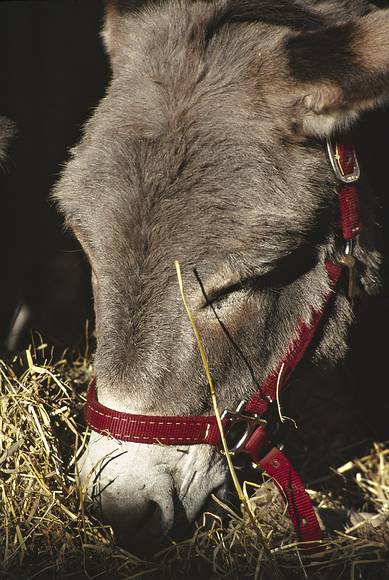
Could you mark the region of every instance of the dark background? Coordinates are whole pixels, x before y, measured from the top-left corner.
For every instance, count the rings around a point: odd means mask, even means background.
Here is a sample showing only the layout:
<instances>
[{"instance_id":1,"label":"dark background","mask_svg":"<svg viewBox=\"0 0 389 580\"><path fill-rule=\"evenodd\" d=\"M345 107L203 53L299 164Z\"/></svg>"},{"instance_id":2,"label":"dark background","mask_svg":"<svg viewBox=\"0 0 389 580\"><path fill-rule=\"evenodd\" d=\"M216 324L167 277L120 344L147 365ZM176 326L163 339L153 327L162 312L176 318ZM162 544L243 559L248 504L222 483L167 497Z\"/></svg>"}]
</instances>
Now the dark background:
<instances>
[{"instance_id":1,"label":"dark background","mask_svg":"<svg viewBox=\"0 0 389 580\"><path fill-rule=\"evenodd\" d=\"M1 199L0 224L0 351L9 346L22 348L30 342L32 328L41 332L47 340L61 347L79 344L85 328L85 319L92 318L88 268L75 240L63 232L62 222L49 199L50 188L57 178L67 155L67 149L78 141L82 126L103 94L110 72L99 34L103 17L103 4L98 0L51 0L47 1L0 1L0 114L15 121L18 133L9 150L5 173L0 170L0 191ZM22 331L10 340L9 333L18 310L23 303L28 307L28 317Z\"/></svg>"},{"instance_id":2,"label":"dark background","mask_svg":"<svg viewBox=\"0 0 389 580\"><path fill-rule=\"evenodd\" d=\"M59 348L80 346L85 333L85 319L93 320L88 266L75 240L63 231L62 222L49 200L49 192L67 158L67 149L78 141L82 126L103 94L110 75L109 67L99 35L103 14L102 2L98 0L51 0L47 1L0 1L0 114L17 122L18 134L11 146L5 173L0 170L0 190L1 200L0 225L0 352L10 347L21 349L30 343L32 329L39 331L47 341ZM353 375L349 382L352 402L359 406L362 422L366 418L375 425L389 426L388 415L386 375L388 313L387 285L389 270L385 263L383 268L384 290L365 314L361 313L363 331L354 333L351 366ZM363 173L371 183L378 199L377 219L382 225L379 232L381 249L388 255L389 131L389 109L367 114L362 120L356 133L357 146ZM23 304L27 315L23 329L10 338L10 330L18 310Z\"/></svg>"}]
</instances>

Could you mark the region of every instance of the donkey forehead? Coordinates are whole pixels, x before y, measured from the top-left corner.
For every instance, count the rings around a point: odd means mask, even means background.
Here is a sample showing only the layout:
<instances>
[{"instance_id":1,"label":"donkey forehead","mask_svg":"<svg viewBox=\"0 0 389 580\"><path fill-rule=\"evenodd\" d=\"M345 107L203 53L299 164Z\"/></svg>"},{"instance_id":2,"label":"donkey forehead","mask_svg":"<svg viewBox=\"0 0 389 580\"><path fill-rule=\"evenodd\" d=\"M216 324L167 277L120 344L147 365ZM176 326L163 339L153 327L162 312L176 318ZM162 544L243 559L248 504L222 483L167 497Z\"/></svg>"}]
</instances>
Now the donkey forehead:
<instances>
[{"instance_id":1,"label":"donkey forehead","mask_svg":"<svg viewBox=\"0 0 389 580\"><path fill-rule=\"evenodd\" d=\"M237 144L233 137L227 135L222 139L217 139L211 130L188 147L186 139L163 138L148 140L109 140L88 151L88 162L83 166L81 182L75 185L79 195L69 203L70 222L74 217L81 237L97 262L106 262L106 256L118 257L123 261L155 254L157 260L163 259L170 264L175 258L184 257L197 264L204 258L209 264L209 255L219 265L226 256L252 255L255 262L269 263L280 258L304 243L314 244L328 215L332 195L331 188L323 188L323 181L328 177L328 168L322 147L288 147L275 142L272 149L255 141ZM71 180L78 180L74 172Z\"/></svg>"},{"instance_id":2,"label":"donkey forehead","mask_svg":"<svg viewBox=\"0 0 389 580\"><path fill-rule=\"evenodd\" d=\"M311 145L285 143L280 133L265 127L258 116L234 128L221 129L211 123L206 128L201 120L189 127L182 121L173 134L136 138L122 134L114 128L92 134L90 142L80 148L64 175L58 195L71 225L75 225L97 266L107 262L106 256L118 257L121 263L134 257L142 258L147 254L169 263L180 257L198 264L204 256L208 264L210 254L219 265L226 256L252 253L254 261L268 263L278 259L306 242L314 245L328 215L334 195L328 179L331 175L321 142Z\"/></svg>"},{"instance_id":3,"label":"donkey forehead","mask_svg":"<svg viewBox=\"0 0 389 580\"><path fill-rule=\"evenodd\" d=\"M223 26L229 22L237 24L240 13L201 3L180 4L177 16L167 10L150 11L128 21L128 27L136 28L135 41L126 40L126 65L114 68L114 80L86 130L85 137L67 168L57 194L71 224L76 224L92 255L106 257L108 252L122 256L141 255L158 247L157 256L171 259L183 255L196 261L212 249L215 259L250 248L266 262L276 259L312 237L325 213L331 196L328 189L323 192L323 183L328 177L324 155L320 147L306 147L299 143L289 144L290 112L284 100L287 64L282 50L275 50L286 34L284 27L288 21L291 27L316 26L321 19L286 1L292 11L284 17L281 8L273 9L270 2L263 2L263 21L233 28ZM210 42L204 49L204 32ZM169 254L161 255L162 247L168 248ZM250 22L250 9L243 17Z\"/></svg>"}]
</instances>

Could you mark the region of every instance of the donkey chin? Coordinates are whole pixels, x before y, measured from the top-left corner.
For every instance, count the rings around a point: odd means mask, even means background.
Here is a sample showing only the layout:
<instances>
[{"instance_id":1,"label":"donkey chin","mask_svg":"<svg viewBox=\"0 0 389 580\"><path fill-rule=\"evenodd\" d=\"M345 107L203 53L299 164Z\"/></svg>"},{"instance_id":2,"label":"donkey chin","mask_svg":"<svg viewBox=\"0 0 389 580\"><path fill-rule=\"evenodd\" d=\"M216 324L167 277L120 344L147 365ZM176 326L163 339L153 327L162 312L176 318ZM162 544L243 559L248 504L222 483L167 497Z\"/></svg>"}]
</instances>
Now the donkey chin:
<instances>
[{"instance_id":1,"label":"donkey chin","mask_svg":"<svg viewBox=\"0 0 389 580\"><path fill-rule=\"evenodd\" d=\"M123 442L92 432L88 448L79 461L80 483L92 505L97 517L107 522L113 527L117 543L124 548L138 554L147 555L157 551L165 546L169 538L179 539L190 532L195 521L203 512L212 494L221 498L225 497L227 489L226 469L224 460L216 449L207 445L163 447L152 445Z\"/></svg>"}]
</instances>

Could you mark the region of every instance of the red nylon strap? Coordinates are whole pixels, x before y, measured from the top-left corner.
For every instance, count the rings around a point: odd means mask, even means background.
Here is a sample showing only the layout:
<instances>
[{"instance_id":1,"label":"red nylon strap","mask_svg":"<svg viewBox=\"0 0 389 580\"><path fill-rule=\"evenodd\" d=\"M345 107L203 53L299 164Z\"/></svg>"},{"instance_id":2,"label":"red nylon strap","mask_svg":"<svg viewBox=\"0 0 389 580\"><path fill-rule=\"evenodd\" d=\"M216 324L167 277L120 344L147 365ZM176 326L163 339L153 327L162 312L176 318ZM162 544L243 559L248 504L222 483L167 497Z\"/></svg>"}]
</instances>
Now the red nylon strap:
<instances>
[{"instance_id":1,"label":"red nylon strap","mask_svg":"<svg viewBox=\"0 0 389 580\"><path fill-rule=\"evenodd\" d=\"M300 478L287 458L277 447L273 447L263 458L258 461L258 465L274 480L287 501L288 511L294 527L300 541L305 542L315 542L323 538L323 534L320 528L318 520L309 497ZM312 544L306 548L310 550L317 548L317 545Z\"/></svg>"},{"instance_id":2,"label":"red nylon strap","mask_svg":"<svg viewBox=\"0 0 389 580\"><path fill-rule=\"evenodd\" d=\"M274 480L285 500L287 504L287 508L295 530L300 542L311 542L304 548L308 551L315 551L319 545L311 543L322 539L323 535L309 496L305 489L304 485L291 463L278 447L274 447L264 456L262 456L263 443L266 433L264 428L259 428L253 434L245 446L245 451L251 455L253 461L262 469Z\"/></svg>"},{"instance_id":3,"label":"red nylon strap","mask_svg":"<svg viewBox=\"0 0 389 580\"><path fill-rule=\"evenodd\" d=\"M360 212L358 189L353 183L340 186L338 190L341 220L342 235L345 240L349 240L357 236L360 232L362 228ZM357 162L355 151L351 143L347 141L337 142L336 150L338 158L338 163L341 173L345 176L353 174Z\"/></svg>"},{"instance_id":4,"label":"red nylon strap","mask_svg":"<svg viewBox=\"0 0 389 580\"><path fill-rule=\"evenodd\" d=\"M358 188L354 185L345 185L338 190L341 219L342 235L345 240L349 240L357 236L361 232L360 212L359 205Z\"/></svg>"},{"instance_id":5,"label":"red nylon strap","mask_svg":"<svg viewBox=\"0 0 389 580\"><path fill-rule=\"evenodd\" d=\"M279 363L272 373L266 379L259 390L254 394L245 408L247 412L253 413L261 415L266 411L271 403L276 399L277 383L282 364L285 367L280 388L287 383L292 373L300 361L316 333L325 311L325 307L332 295L330 291L325 298L323 308L312 312L312 317L310 325L303 321L299 323L296 337L289 346L287 354ZM326 262L326 268L328 273L332 288L334 288L338 282L341 274L341 267L331 262Z\"/></svg>"},{"instance_id":6,"label":"red nylon strap","mask_svg":"<svg viewBox=\"0 0 389 580\"><path fill-rule=\"evenodd\" d=\"M161 443L165 445L194 444L204 443L209 444L218 444L220 437L215 416L154 416L119 412L106 407L97 401L96 394L96 383L94 379L89 386L87 397L87 403L85 407L85 418L88 425L95 431L124 441L155 444Z\"/></svg>"}]
</instances>

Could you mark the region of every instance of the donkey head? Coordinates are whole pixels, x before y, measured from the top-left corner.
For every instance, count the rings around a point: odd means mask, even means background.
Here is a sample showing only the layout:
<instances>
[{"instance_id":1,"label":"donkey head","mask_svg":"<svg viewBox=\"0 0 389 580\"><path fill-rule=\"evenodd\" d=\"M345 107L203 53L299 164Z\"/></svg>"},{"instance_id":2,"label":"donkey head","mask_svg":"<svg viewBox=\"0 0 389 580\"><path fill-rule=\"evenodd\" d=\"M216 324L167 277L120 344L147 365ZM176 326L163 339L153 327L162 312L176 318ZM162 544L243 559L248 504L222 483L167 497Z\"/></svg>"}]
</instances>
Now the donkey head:
<instances>
[{"instance_id":1,"label":"donkey head","mask_svg":"<svg viewBox=\"0 0 389 580\"><path fill-rule=\"evenodd\" d=\"M213 411L195 340L183 308L173 265L175 259L181 263L186 291L204 344L217 389L219 408L233 407L255 390L286 350L300 319L309 320L311 308L319 308L329 286L324 260L335 260L344 249L337 233L339 214L334 176L324 154L323 140L350 126L364 110L376 107L389 95L389 9L375 12L361 6L353 16L327 4L310 9L290 0L216 1L175 1L144 5L134 1L108 4L104 37L112 62L113 79L55 189L54 196L91 262L94 292L97 342L95 365L99 401L115 410L145 414L202 415ZM224 459L213 449L201 445L172 447L123 443L93 433L80 465L84 484L97 490L103 513L113 525L121 542L150 542L195 519L212 492L221 493L227 479ZM345 356L352 310L342 290L335 298L312 363L325 370ZM365 227L356 248L362 288L370 294L376 290L378 257L370 240L368 203L363 216Z\"/></svg>"}]
</instances>

